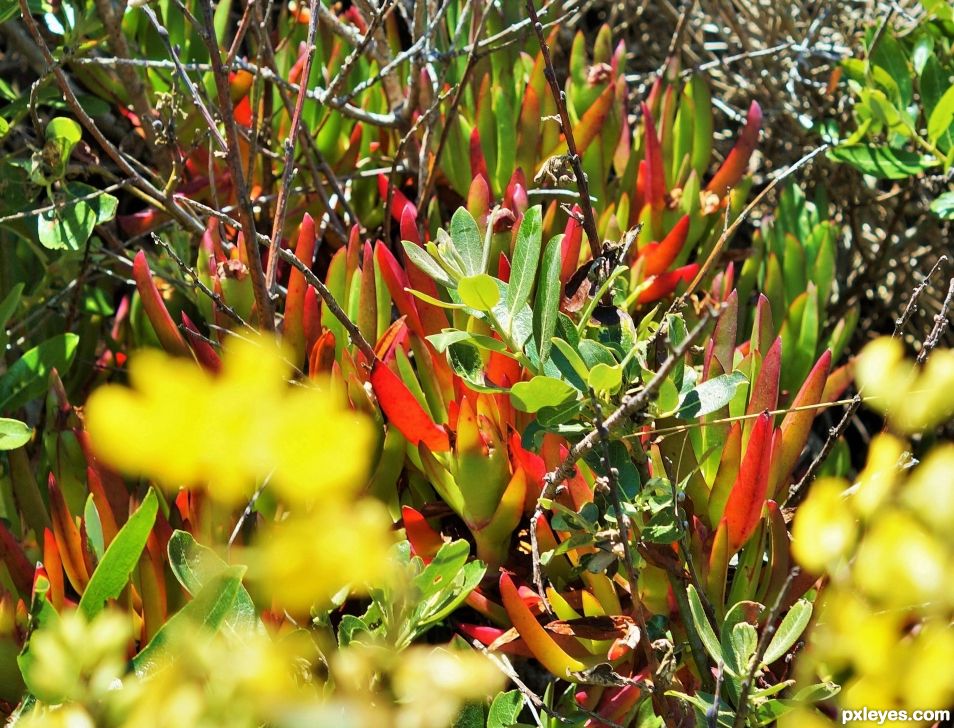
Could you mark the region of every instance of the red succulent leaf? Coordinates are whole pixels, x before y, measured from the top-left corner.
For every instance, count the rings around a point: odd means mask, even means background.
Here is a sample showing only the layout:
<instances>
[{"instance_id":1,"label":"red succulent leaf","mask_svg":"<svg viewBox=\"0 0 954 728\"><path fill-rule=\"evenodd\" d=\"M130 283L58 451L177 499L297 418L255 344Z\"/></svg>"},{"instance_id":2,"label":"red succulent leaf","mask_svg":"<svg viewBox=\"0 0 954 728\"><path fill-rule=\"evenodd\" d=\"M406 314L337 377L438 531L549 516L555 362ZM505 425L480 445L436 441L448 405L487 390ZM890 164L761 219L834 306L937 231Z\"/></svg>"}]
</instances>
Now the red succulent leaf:
<instances>
[{"instance_id":1,"label":"red succulent leaf","mask_svg":"<svg viewBox=\"0 0 954 728\"><path fill-rule=\"evenodd\" d=\"M790 410L784 418L780 426L782 440L779 451L775 456L771 474L771 482L770 497L776 497L779 489L789 477L808 439L816 411L810 407L821 402L831 362L831 352L827 349L817 361L792 402Z\"/></svg>"},{"instance_id":2,"label":"red succulent leaf","mask_svg":"<svg viewBox=\"0 0 954 728\"><path fill-rule=\"evenodd\" d=\"M502 250L499 255L498 262L497 278L505 283L509 282L511 271L511 267L510 262L505 253Z\"/></svg>"},{"instance_id":3,"label":"red succulent leaf","mask_svg":"<svg viewBox=\"0 0 954 728\"><path fill-rule=\"evenodd\" d=\"M486 161L482 149L480 135L477 127L475 126L470 136L469 145L471 168L471 174L473 178L482 177L489 185L489 176Z\"/></svg>"},{"instance_id":4,"label":"red succulent leaf","mask_svg":"<svg viewBox=\"0 0 954 728\"><path fill-rule=\"evenodd\" d=\"M180 315L185 330L186 338L193 351L198 362L209 371L217 374L221 368L221 361L216 351L202 335L194 323L183 310Z\"/></svg>"},{"instance_id":5,"label":"red succulent leaf","mask_svg":"<svg viewBox=\"0 0 954 728\"><path fill-rule=\"evenodd\" d=\"M456 626L462 633L486 646L494 645L493 651L510 655L530 658L534 655L527 647L524 641L512 629L508 630L496 627L461 623Z\"/></svg>"},{"instance_id":6,"label":"red succulent leaf","mask_svg":"<svg viewBox=\"0 0 954 728\"><path fill-rule=\"evenodd\" d=\"M293 350L296 365L304 359L306 352L306 339L304 329L304 311L305 297L308 285L303 273L293 266L289 274L284 319L284 337ZM317 239L314 221L310 214L305 213L300 223L295 255L301 263L310 268L313 260Z\"/></svg>"},{"instance_id":7,"label":"red succulent leaf","mask_svg":"<svg viewBox=\"0 0 954 728\"><path fill-rule=\"evenodd\" d=\"M190 350L175 324L154 282L144 251L140 250L135 257L133 265L133 277L140 295L143 308L162 346L170 353L182 356L190 356Z\"/></svg>"},{"instance_id":8,"label":"red succulent leaf","mask_svg":"<svg viewBox=\"0 0 954 728\"><path fill-rule=\"evenodd\" d=\"M725 506L724 516L726 523L729 553L736 553L754 532L760 520L768 486L768 469L771 463L773 433L770 416L763 412L757 419L740 465L739 472Z\"/></svg>"},{"instance_id":9,"label":"red succulent leaf","mask_svg":"<svg viewBox=\"0 0 954 728\"><path fill-rule=\"evenodd\" d=\"M446 451L450 449L449 437L445 428L436 424L420 404L402 380L383 363L377 360L373 365L370 381L383 411L389 420L413 446L423 442L432 452Z\"/></svg>"},{"instance_id":10,"label":"red succulent leaf","mask_svg":"<svg viewBox=\"0 0 954 728\"><path fill-rule=\"evenodd\" d=\"M639 258L643 260L643 273L645 277L657 275L666 271L680 253L686 240L690 225L690 219L688 215L681 218L661 242L651 242L639 251Z\"/></svg>"},{"instance_id":11,"label":"red succulent leaf","mask_svg":"<svg viewBox=\"0 0 954 728\"><path fill-rule=\"evenodd\" d=\"M81 535L69 511L64 497L51 472L48 480L49 502L53 530L64 569L71 583L78 593L82 593L89 580L89 576L84 555Z\"/></svg>"},{"instance_id":12,"label":"red succulent leaf","mask_svg":"<svg viewBox=\"0 0 954 728\"><path fill-rule=\"evenodd\" d=\"M310 351L321 332L321 306L317 291L312 285L306 289L303 308L303 328L305 336L306 351Z\"/></svg>"},{"instance_id":13,"label":"red succulent leaf","mask_svg":"<svg viewBox=\"0 0 954 728\"><path fill-rule=\"evenodd\" d=\"M654 277L649 285L637 296L637 303L646 304L654 302L672 293L681 282L689 282L695 277L699 269L699 264L694 263L663 273Z\"/></svg>"},{"instance_id":14,"label":"red succulent leaf","mask_svg":"<svg viewBox=\"0 0 954 728\"><path fill-rule=\"evenodd\" d=\"M402 220L405 210L409 210L411 215L416 219L417 215L417 208L400 190L395 187L392 193L392 198L390 210L392 217L399 222ZM388 197L389 178L383 174L379 174L377 178L379 194L382 201L387 201Z\"/></svg>"},{"instance_id":15,"label":"red succulent leaf","mask_svg":"<svg viewBox=\"0 0 954 728\"><path fill-rule=\"evenodd\" d=\"M380 272L386 287L399 312L406 317L408 326L414 333L423 338L425 334L418 310L416 301L407 289L411 288L411 283L405 270L383 242L379 241L375 245L374 254Z\"/></svg>"},{"instance_id":16,"label":"red succulent leaf","mask_svg":"<svg viewBox=\"0 0 954 728\"><path fill-rule=\"evenodd\" d=\"M334 334L331 330L325 330L316 340L309 354L308 372L310 377L315 377L321 374L326 374L331 372L335 361L335 354L336 340Z\"/></svg>"},{"instance_id":17,"label":"red succulent leaf","mask_svg":"<svg viewBox=\"0 0 954 728\"><path fill-rule=\"evenodd\" d=\"M32 584L34 576L34 568L16 539L4 523L0 520L0 560L5 564L13 582L21 596L30 594Z\"/></svg>"},{"instance_id":18,"label":"red succulent leaf","mask_svg":"<svg viewBox=\"0 0 954 728\"><path fill-rule=\"evenodd\" d=\"M582 227L579 221L581 214L581 208L575 204L572 209L564 231L564 236L561 242L561 264L560 281L565 284L578 268L582 241Z\"/></svg>"},{"instance_id":19,"label":"red succulent leaf","mask_svg":"<svg viewBox=\"0 0 954 728\"><path fill-rule=\"evenodd\" d=\"M663 207L665 199L665 179L662 152L650 109L644 102L642 109L645 128L644 145L646 178L645 183L645 203L650 205L654 210L659 210Z\"/></svg>"},{"instance_id":20,"label":"red succulent leaf","mask_svg":"<svg viewBox=\"0 0 954 728\"><path fill-rule=\"evenodd\" d=\"M421 557L425 563L429 563L437 553L444 542L439 533L432 528L422 514L412 507L405 505L402 509L402 520L406 536L410 543L412 554Z\"/></svg>"},{"instance_id":21,"label":"red succulent leaf","mask_svg":"<svg viewBox=\"0 0 954 728\"><path fill-rule=\"evenodd\" d=\"M717 172L707 185L706 190L722 197L741 180L746 173L751 155L757 144L762 122L762 111L760 106L756 101L752 101L748 113L745 125L735 145Z\"/></svg>"},{"instance_id":22,"label":"red succulent leaf","mask_svg":"<svg viewBox=\"0 0 954 728\"><path fill-rule=\"evenodd\" d=\"M402 212L399 225L400 229L401 239L406 240L421 246L421 241L416 218L416 210L411 206L406 206Z\"/></svg>"}]
</instances>

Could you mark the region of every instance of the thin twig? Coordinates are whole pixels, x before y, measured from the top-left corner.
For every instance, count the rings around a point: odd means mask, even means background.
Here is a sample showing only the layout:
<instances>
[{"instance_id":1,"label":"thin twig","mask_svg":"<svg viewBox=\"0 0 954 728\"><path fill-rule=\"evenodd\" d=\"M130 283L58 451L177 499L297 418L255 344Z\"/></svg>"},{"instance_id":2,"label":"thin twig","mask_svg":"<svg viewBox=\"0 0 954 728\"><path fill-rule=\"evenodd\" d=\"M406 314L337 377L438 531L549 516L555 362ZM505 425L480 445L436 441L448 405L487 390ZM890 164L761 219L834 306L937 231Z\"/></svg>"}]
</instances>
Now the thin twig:
<instances>
[{"instance_id":1,"label":"thin twig","mask_svg":"<svg viewBox=\"0 0 954 728\"><path fill-rule=\"evenodd\" d=\"M248 244L246 249L255 302L261 326L267 331L273 331L275 326L273 309L266 284L259 251L253 243L257 238L254 215L240 156L238 137L231 100L228 74L215 35L212 0L200 0L204 23L197 28L208 49L213 68L213 75L216 87L219 112L224 128L227 142L226 157L239 206L240 218L245 239Z\"/></svg>"},{"instance_id":2,"label":"thin twig","mask_svg":"<svg viewBox=\"0 0 954 728\"><path fill-rule=\"evenodd\" d=\"M151 233L151 237L154 243L165 250L188 279L192 287L198 290L214 302L217 307L230 318L243 327L253 330L255 329L247 322L230 306L224 300L221 295L210 289L201 279L193 268L184 262L170 244L155 233Z\"/></svg>"},{"instance_id":3,"label":"thin twig","mask_svg":"<svg viewBox=\"0 0 954 728\"><path fill-rule=\"evenodd\" d=\"M573 169L580 195L579 203L583 214L583 226L588 238L591 254L594 260L600 256L602 246L597 229L595 216L590 198L587 180L583 171L581 157L578 152L569 117L565 93L560 89L547 44L543 34L543 27L539 20L532 0L526 0L526 7L543 56L545 66L544 73L547 80L559 114L561 126L567 145L569 161Z\"/></svg>"},{"instance_id":4,"label":"thin twig","mask_svg":"<svg viewBox=\"0 0 954 728\"><path fill-rule=\"evenodd\" d=\"M834 427L830 428L824 445L812 461L808 468L799 481L791 486L784 504L789 508L794 508L802 501L807 491L807 487L814 479L818 470L825 461L839 438L843 435L862 402L861 394L856 394L851 400L841 420Z\"/></svg>"},{"instance_id":5,"label":"thin twig","mask_svg":"<svg viewBox=\"0 0 954 728\"><path fill-rule=\"evenodd\" d=\"M918 355L916 361L919 366L923 365L932 350L937 346L949 324L949 312L954 301L954 277L949 281L949 288L940 310L934 317L934 325L928 337L926 338Z\"/></svg>"},{"instance_id":6,"label":"thin twig","mask_svg":"<svg viewBox=\"0 0 954 728\"><path fill-rule=\"evenodd\" d=\"M920 284L913 290L909 299L902 313L895 322L895 326L892 336L896 338L901 335L904 326L917 309L917 302L929 284L932 278L941 265L947 263L948 259L947 255L941 255L926 275Z\"/></svg>"},{"instance_id":7,"label":"thin twig","mask_svg":"<svg viewBox=\"0 0 954 728\"><path fill-rule=\"evenodd\" d=\"M601 406L595 394L591 389L590 398L594 412L593 422L600 448L600 461L606 482L610 501L617 523L617 529L630 589L632 613L640 629L640 643L657 689L653 691L652 699L657 711L669 719L669 706L664 695L669 686L656 684L661 678L658 662L649 639L647 626L641 608L637 603L638 583L629 536L629 519L623 511L617 469L612 466L610 452L610 434L603 418Z\"/></svg>"},{"instance_id":8,"label":"thin twig","mask_svg":"<svg viewBox=\"0 0 954 728\"><path fill-rule=\"evenodd\" d=\"M210 112L182 64L181 60L171 42L168 30L159 20L149 5L144 5L140 8L146 15L159 36L174 65L194 104L203 118L213 138L221 150L225 150L227 146L225 140L220 133Z\"/></svg>"},{"instance_id":9,"label":"thin twig","mask_svg":"<svg viewBox=\"0 0 954 728\"><path fill-rule=\"evenodd\" d=\"M335 316L348 332L353 342L366 357L369 365L377 359L373 348L368 342L355 324L341 307L325 284L312 272L310 268L291 251L280 247L276 253L280 258L301 272L307 283L315 287L327 306L329 311ZM189 203L206 214L216 218L233 227L238 227L239 223L235 219L220 211L193 200L188 200ZM270 239L263 234L257 233L255 239L260 245L267 247L270 243Z\"/></svg>"},{"instance_id":10,"label":"thin twig","mask_svg":"<svg viewBox=\"0 0 954 728\"><path fill-rule=\"evenodd\" d=\"M461 99L477 61L477 43L473 43L464 70L446 114L434 155L429 165L426 177L418 197L419 227L423 230L428 203L435 180L438 166L449 136ZM475 41L482 33L489 14L485 12L482 3L475 3L475 13L479 10L481 14L477 26Z\"/></svg>"},{"instance_id":11,"label":"thin twig","mask_svg":"<svg viewBox=\"0 0 954 728\"><path fill-rule=\"evenodd\" d=\"M20 4L21 16L36 45L40 50L63 95L64 99L78 121L110 158L115 162L122 172L133 180L136 186L132 188L151 205L159 209L164 209L188 229L201 234L204 230L202 223L180 207L172 197L150 183L105 136L79 102L64 71L55 60L32 16L27 0L19 0Z\"/></svg>"}]
</instances>

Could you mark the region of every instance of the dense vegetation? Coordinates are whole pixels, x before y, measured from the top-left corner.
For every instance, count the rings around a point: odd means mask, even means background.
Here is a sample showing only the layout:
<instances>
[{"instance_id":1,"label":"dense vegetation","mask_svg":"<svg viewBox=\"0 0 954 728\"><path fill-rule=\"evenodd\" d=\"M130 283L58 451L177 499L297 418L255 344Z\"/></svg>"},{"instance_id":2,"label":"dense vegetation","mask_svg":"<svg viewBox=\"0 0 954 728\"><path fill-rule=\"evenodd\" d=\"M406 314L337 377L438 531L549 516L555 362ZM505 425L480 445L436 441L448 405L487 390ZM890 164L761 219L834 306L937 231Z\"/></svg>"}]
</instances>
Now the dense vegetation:
<instances>
[{"instance_id":1,"label":"dense vegetation","mask_svg":"<svg viewBox=\"0 0 954 728\"><path fill-rule=\"evenodd\" d=\"M948 3L734 4L416 0L286 3L197 0L1 0L0 22L0 711L16 726L365 726L497 728L508 726L832 726L868 710L860 724L937 724L954 704L954 479L951 221L954 217L954 8Z\"/></svg>"}]
</instances>

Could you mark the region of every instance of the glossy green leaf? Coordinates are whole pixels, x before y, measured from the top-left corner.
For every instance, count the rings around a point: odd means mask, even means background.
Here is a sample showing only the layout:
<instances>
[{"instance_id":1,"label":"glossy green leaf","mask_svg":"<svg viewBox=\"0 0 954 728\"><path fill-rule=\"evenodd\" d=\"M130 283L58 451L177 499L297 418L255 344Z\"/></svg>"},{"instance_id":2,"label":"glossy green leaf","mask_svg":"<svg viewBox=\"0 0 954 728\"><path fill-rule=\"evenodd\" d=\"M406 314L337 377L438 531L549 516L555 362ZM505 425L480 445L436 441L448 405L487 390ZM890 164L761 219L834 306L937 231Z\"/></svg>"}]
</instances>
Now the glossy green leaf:
<instances>
[{"instance_id":1,"label":"glossy green leaf","mask_svg":"<svg viewBox=\"0 0 954 728\"><path fill-rule=\"evenodd\" d=\"M168 648L170 637L175 631L198 627L213 632L217 631L227 618L237 597L246 568L245 566L229 566L205 584L196 596L173 616L169 618L143 650L133 658L132 665L136 675L142 678L155 671L173 657Z\"/></svg>"},{"instance_id":2,"label":"glossy green leaf","mask_svg":"<svg viewBox=\"0 0 954 728\"><path fill-rule=\"evenodd\" d=\"M155 521L158 509L158 499L154 491L150 489L139 508L130 517L110 544L92 575L80 599L79 608L89 620L93 619L104 607L107 600L117 598L127 583L131 573L138 562Z\"/></svg>"},{"instance_id":3,"label":"glossy green leaf","mask_svg":"<svg viewBox=\"0 0 954 728\"><path fill-rule=\"evenodd\" d=\"M72 362L79 339L77 335L70 333L65 333L53 337L24 353L0 378L0 411L9 412L16 409L28 401L45 393L47 389L49 374L55 368L63 377Z\"/></svg>"},{"instance_id":4,"label":"glossy green leaf","mask_svg":"<svg viewBox=\"0 0 954 728\"><path fill-rule=\"evenodd\" d=\"M835 160L848 163L863 173L885 179L902 179L916 175L937 165L937 161L913 152L872 145L854 145L839 147L829 152L829 157Z\"/></svg>"},{"instance_id":5,"label":"glossy green leaf","mask_svg":"<svg viewBox=\"0 0 954 728\"><path fill-rule=\"evenodd\" d=\"M82 138L82 128L79 123L69 117L55 117L46 125L45 136L48 143L54 147L58 155L59 169L55 170L56 176L61 176L65 171L66 164L73 150Z\"/></svg>"},{"instance_id":6,"label":"glossy green leaf","mask_svg":"<svg viewBox=\"0 0 954 728\"><path fill-rule=\"evenodd\" d=\"M907 106L911 101L913 93L912 78L912 73L908 66L906 55L900 44L890 31L878 35L879 39L871 58L872 63L885 69L897 86L900 106Z\"/></svg>"},{"instance_id":7,"label":"glossy green leaf","mask_svg":"<svg viewBox=\"0 0 954 728\"><path fill-rule=\"evenodd\" d=\"M99 192L91 186L76 182L69 182L62 196L53 207L39 214L37 218L37 233L39 241L46 249L80 251L89 239L96 225L111 221L115 216L119 200L111 194Z\"/></svg>"},{"instance_id":8,"label":"glossy green leaf","mask_svg":"<svg viewBox=\"0 0 954 728\"><path fill-rule=\"evenodd\" d=\"M702 603L694 585L690 584L688 588L688 599L690 611L695 628L705 649L716 662L724 660L719 641L705 613Z\"/></svg>"},{"instance_id":9,"label":"glossy green leaf","mask_svg":"<svg viewBox=\"0 0 954 728\"><path fill-rule=\"evenodd\" d=\"M16 449L26 444L31 438L33 434L33 429L23 422L15 419L7 418L0 418L0 451Z\"/></svg>"},{"instance_id":10,"label":"glossy green leaf","mask_svg":"<svg viewBox=\"0 0 954 728\"><path fill-rule=\"evenodd\" d=\"M11 317L16 310L21 298L24 287L24 283L20 282L13 286L10 291L0 304L0 341L1 343L4 335L3 331Z\"/></svg>"},{"instance_id":11,"label":"glossy green leaf","mask_svg":"<svg viewBox=\"0 0 954 728\"><path fill-rule=\"evenodd\" d=\"M524 704L524 698L518 689L499 693L494 697L489 710L486 728L509 728L515 724Z\"/></svg>"},{"instance_id":12,"label":"glossy green leaf","mask_svg":"<svg viewBox=\"0 0 954 728\"><path fill-rule=\"evenodd\" d=\"M578 392L565 381L544 375L538 375L528 381L516 383L511 389L511 400L516 408L525 412L536 412L545 407L558 406L575 398Z\"/></svg>"},{"instance_id":13,"label":"glossy green leaf","mask_svg":"<svg viewBox=\"0 0 954 728\"><path fill-rule=\"evenodd\" d=\"M621 386L622 380L622 367L618 364L612 366L602 362L597 364L589 371L588 378L588 385L597 391L614 392Z\"/></svg>"},{"instance_id":14,"label":"glossy green leaf","mask_svg":"<svg viewBox=\"0 0 954 728\"><path fill-rule=\"evenodd\" d=\"M677 416L684 419L693 419L716 411L727 405L733 398L739 386L747 381L745 375L740 372L733 372L715 377L696 386L685 395L680 404L677 412Z\"/></svg>"},{"instance_id":15,"label":"glossy green leaf","mask_svg":"<svg viewBox=\"0 0 954 728\"><path fill-rule=\"evenodd\" d=\"M438 283L447 288L453 288L455 285L443 268L420 246L410 241L402 241L402 245L410 261L423 272L429 276Z\"/></svg>"},{"instance_id":16,"label":"glossy green leaf","mask_svg":"<svg viewBox=\"0 0 954 728\"><path fill-rule=\"evenodd\" d=\"M91 549L96 557L97 563L102 560L105 552L105 546L104 537L101 520L91 492L87 497L84 509L84 524L87 540Z\"/></svg>"},{"instance_id":17,"label":"glossy green leaf","mask_svg":"<svg viewBox=\"0 0 954 728\"><path fill-rule=\"evenodd\" d=\"M193 596L197 595L206 584L230 566L213 551L198 543L190 533L176 529L170 538L167 548L170 566L174 575L181 585ZM255 606L247 590L240 585L230 611L224 618L224 625L238 633L260 627Z\"/></svg>"},{"instance_id":18,"label":"glossy green leaf","mask_svg":"<svg viewBox=\"0 0 954 728\"><path fill-rule=\"evenodd\" d=\"M927 130L929 139L932 143L937 141L954 123L954 83L945 92L931 112L928 122Z\"/></svg>"},{"instance_id":19,"label":"glossy green leaf","mask_svg":"<svg viewBox=\"0 0 954 728\"><path fill-rule=\"evenodd\" d=\"M939 217L948 220L954 219L954 192L947 192L934 199L930 206L931 211Z\"/></svg>"}]
</instances>

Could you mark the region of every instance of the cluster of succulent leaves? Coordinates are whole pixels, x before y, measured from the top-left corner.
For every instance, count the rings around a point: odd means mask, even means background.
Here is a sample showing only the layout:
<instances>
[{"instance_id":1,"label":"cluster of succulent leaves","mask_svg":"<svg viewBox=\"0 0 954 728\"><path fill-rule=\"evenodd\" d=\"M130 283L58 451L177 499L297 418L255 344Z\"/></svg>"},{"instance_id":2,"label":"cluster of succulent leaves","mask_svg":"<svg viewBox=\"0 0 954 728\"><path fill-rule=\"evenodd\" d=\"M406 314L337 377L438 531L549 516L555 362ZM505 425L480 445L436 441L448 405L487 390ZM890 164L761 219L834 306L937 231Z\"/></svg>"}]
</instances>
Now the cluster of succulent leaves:
<instances>
[{"instance_id":1,"label":"cluster of succulent leaves","mask_svg":"<svg viewBox=\"0 0 954 728\"><path fill-rule=\"evenodd\" d=\"M637 108L624 75L628 49L603 26L589 51L580 32L570 46L564 102L592 199L598 241L591 239L535 37L512 32L524 18L520 3L493 4L482 23L464 1L442 3L430 51L448 88L467 78L457 105L426 138L400 109L427 110L443 92L412 59L388 66L321 22L309 78L306 8L278 8L272 64L282 80L267 93L249 60L228 78L242 155L259 139L287 135L299 83L314 91L300 112L308 136L292 152L323 161L321 171L301 163L292 176L278 272L281 352L239 348L268 322L253 289L258 248L231 214L243 194L203 118L217 90L207 43L192 21L202 2L129 8L121 32L147 63L133 71L143 97L111 65L93 63L109 30L92 7L29 5L78 85L80 105L96 121L119 112L153 160L167 199L119 212L120 184L86 184L93 143L47 75L31 94L43 131L4 157L0 174L0 336L7 365L0 377L0 446L5 452L0 508L0 696L28 726L77 714L105 725L140 725L130 702L172 701L171 675L192 659L183 686L204 685L202 655L282 655L289 675L278 686L235 669L225 701L261 700L246 723L286 725L274 699L328 708L316 724L409 725L509 726L514 725L771 725L782 719L818 720L865 671L838 664L818 646L793 670L829 575L847 592L853 583L837 567L848 547L824 560L793 541L785 502L810 459L815 416L853 385L847 358L858 311L832 321L841 235L822 192L810 201L797 185L784 186L773 214L762 220L740 265L707 262L747 203L763 113L755 102L720 163L712 151L716 119L705 78L670 59ZM951 166L950 16L937 2L909 36L871 32L869 59L844 63L860 127L831 154L871 175L892 178ZM442 157L416 177L396 169L408 139L423 145L446 131ZM403 48L396 14L369 31L356 2L334 22L379 36L390 54ZM254 196L283 175L281 145L252 161L244 169ZM2 83L1 138L31 119L30 99ZM643 392L652 394L577 459L561 469L572 449ZM879 393L884 403L937 388L940 374L923 388L896 351L887 353L907 387ZM951 413L925 401L922 415L892 420L899 433L914 434ZM456 50L482 28L487 38L507 38L476 65ZM234 23L231 2L216 5L213 42L226 49ZM851 476L844 443L837 443L822 473ZM209 701L204 719L223 725L236 718ZM85 659L65 657L85 634L94 647ZM332 196L313 193L331 177L346 184ZM839 489L826 485L824 506L836 511ZM497 693L506 675L528 681ZM563 3L550 3L545 19L559 18ZM119 639L98 638L124 623Z\"/></svg>"}]
</instances>

